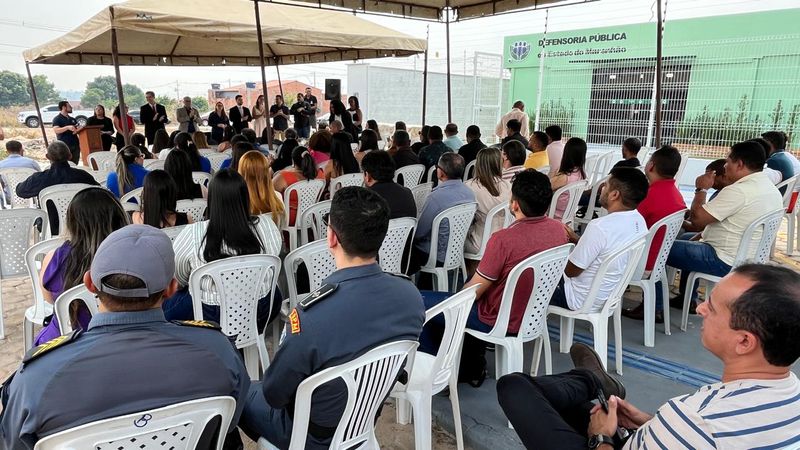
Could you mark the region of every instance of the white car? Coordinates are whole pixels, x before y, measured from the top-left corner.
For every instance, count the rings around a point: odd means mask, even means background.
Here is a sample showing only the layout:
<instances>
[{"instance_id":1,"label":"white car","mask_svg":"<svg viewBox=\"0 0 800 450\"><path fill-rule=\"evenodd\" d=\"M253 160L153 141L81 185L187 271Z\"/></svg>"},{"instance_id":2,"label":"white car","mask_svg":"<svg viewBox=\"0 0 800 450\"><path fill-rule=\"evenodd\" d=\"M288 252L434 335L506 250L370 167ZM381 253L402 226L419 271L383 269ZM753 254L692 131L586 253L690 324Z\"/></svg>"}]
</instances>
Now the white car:
<instances>
[{"instance_id":1,"label":"white car","mask_svg":"<svg viewBox=\"0 0 800 450\"><path fill-rule=\"evenodd\" d=\"M30 128L37 128L40 124L35 110L28 111L23 111L19 113L17 118L19 123L23 124ZM42 121L46 124L51 124L56 115L60 114L60 111L57 104L44 106L41 110ZM79 126L83 126L86 124L87 118L92 116L95 113L91 110L73 110L71 116L77 120Z\"/></svg>"}]
</instances>

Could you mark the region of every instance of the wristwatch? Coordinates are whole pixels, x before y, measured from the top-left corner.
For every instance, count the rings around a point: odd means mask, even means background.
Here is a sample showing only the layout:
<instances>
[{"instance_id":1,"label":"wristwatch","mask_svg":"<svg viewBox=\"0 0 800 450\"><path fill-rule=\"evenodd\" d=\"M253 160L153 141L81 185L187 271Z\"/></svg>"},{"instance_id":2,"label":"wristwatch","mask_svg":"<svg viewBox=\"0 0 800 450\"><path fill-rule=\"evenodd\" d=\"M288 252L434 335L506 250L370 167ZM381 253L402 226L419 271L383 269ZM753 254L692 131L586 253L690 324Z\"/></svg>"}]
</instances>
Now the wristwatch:
<instances>
[{"instance_id":1,"label":"wristwatch","mask_svg":"<svg viewBox=\"0 0 800 450\"><path fill-rule=\"evenodd\" d=\"M588 441L588 449L596 449L603 444L608 444L613 446L614 442L612 438L608 436L602 434L598 434L590 437Z\"/></svg>"},{"instance_id":2,"label":"wristwatch","mask_svg":"<svg viewBox=\"0 0 800 450\"><path fill-rule=\"evenodd\" d=\"M699 192L707 193L707 189L703 189L697 188L695 189L695 193L701 193Z\"/></svg>"}]
</instances>

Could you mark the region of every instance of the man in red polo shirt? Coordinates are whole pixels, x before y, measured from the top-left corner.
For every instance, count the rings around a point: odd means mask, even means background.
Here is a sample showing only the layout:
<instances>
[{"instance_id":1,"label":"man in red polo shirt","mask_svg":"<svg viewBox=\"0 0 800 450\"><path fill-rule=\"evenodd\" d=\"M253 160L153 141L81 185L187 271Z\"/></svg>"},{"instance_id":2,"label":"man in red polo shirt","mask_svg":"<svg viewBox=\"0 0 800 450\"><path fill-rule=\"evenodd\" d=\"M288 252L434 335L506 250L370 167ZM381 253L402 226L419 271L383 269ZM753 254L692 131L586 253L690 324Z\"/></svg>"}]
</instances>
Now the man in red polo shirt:
<instances>
[{"instance_id":1,"label":"man in red polo shirt","mask_svg":"<svg viewBox=\"0 0 800 450\"><path fill-rule=\"evenodd\" d=\"M674 178L679 169L681 161L681 155L675 147L665 145L653 153L645 168L645 172L649 182L649 189L646 197L639 205L637 209L644 219L648 228L652 227L658 221L669 215L686 208L684 201ZM665 230L661 229L655 236L649 252L645 270L652 270L664 237ZM656 323L663 323L661 291L660 283L656 285ZM642 304L631 310L623 310L622 314L627 317L642 321L644 317L644 306Z\"/></svg>"}]
</instances>

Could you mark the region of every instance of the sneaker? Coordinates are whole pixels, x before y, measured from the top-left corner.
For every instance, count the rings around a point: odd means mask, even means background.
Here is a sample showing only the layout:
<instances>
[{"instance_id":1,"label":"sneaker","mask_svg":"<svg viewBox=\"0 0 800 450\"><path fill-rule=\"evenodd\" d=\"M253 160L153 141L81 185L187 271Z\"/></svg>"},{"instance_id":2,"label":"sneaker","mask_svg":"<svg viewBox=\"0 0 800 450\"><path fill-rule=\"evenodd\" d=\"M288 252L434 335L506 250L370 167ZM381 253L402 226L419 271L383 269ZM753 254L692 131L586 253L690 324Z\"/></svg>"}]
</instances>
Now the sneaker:
<instances>
[{"instance_id":1,"label":"sneaker","mask_svg":"<svg viewBox=\"0 0 800 450\"><path fill-rule=\"evenodd\" d=\"M570 356L575 367L576 368L587 370L592 373L595 377L607 398L612 395L624 399L626 394L625 388L620 381L613 377L604 369L603 364L598 355L593 348L581 343L574 343L570 349Z\"/></svg>"}]
</instances>

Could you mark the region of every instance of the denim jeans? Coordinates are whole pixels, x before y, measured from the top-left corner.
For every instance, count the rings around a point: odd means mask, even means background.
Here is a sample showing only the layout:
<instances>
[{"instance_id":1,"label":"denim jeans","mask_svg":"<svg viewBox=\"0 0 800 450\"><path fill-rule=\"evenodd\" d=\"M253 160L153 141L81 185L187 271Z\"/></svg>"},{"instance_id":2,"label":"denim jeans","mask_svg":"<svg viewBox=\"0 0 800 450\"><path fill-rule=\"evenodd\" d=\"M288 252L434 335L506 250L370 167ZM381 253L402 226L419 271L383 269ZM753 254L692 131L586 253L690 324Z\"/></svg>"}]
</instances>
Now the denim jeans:
<instances>
[{"instance_id":1,"label":"denim jeans","mask_svg":"<svg viewBox=\"0 0 800 450\"><path fill-rule=\"evenodd\" d=\"M721 277L727 275L732 267L719 259L713 247L706 243L688 240L696 233L683 233L674 243L670 251L667 261L667 265L681 270L680 287L681 296L685 293L689 272L701 272ZM663 303L661 283L656 283L656 311L662 308ZM698 282L692 288L692 299L696 300Z\"/></svg>"},{"instance_id":2,"label":"denim jeans","mask_svg":"<svg viewBox=\"0 0 800 450\"><path fill-rule=\"evenodd\" d=\"M418 350L430 354L435 355L438 350L444 332L445 324L445 319L443 314L439 314L425 324L419 339L420 345ZM487 332L491 330L494 325L490 325L483 322L479 319L478 312L478 302L475 301L472 307L466 323L467 328L482 332ZM426 310L430 309L443 301L453 295L453 293L434 291L419 291L422 295Z\"/></svg>"}]
</instances>

